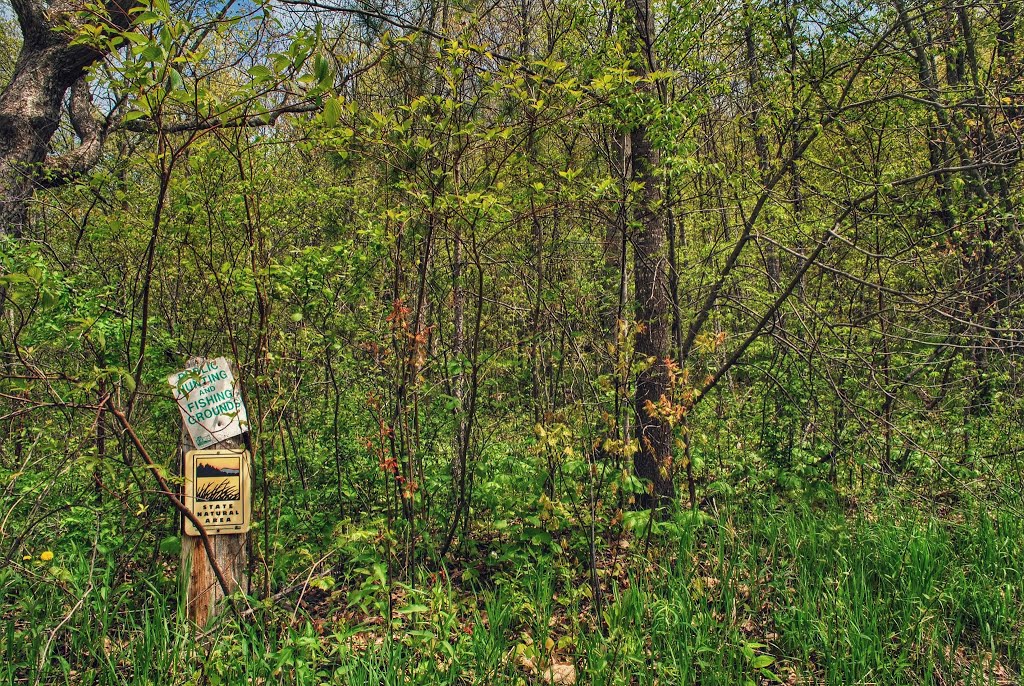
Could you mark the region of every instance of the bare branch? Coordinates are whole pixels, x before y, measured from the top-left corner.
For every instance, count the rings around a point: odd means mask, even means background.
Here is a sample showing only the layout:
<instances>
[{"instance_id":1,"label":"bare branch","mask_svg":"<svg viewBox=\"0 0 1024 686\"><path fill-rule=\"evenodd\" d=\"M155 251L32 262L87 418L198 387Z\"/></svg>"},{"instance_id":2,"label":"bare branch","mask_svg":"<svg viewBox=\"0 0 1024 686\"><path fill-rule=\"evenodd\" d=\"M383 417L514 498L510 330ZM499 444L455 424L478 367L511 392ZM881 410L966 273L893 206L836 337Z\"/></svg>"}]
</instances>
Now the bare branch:
<instances>
[{"instance_id":1,"label":"bare branch","mask_svg":"<svg viewBox=\"0 0 1024 686\"><path fill-rule=\"evenodd\" d=\"M311 101L292 104L283 104L262 114L239 116L238 118L225 121L217 117L186 120L162 126L150 119L137 119L119 124L116 128L120 130L151 134L160 133L181 133L221 129L252 128L274 125L283 114L309 113L320 111L321 105Z\"/></svg>"}]
</instances>

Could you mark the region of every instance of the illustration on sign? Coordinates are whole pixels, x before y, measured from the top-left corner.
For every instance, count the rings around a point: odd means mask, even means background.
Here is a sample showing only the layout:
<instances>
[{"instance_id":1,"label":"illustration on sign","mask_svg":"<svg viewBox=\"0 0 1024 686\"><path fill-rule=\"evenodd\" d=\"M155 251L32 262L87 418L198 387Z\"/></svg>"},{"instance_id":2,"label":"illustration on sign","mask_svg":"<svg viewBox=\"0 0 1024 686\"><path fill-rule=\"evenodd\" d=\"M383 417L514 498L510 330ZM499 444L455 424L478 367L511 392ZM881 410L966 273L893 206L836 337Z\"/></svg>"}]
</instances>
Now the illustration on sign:
<instances>
[{"instance_id":1,"label":"illustration on sign","mask_svg":"<svg viewBox=\"0 0 1024 686\"><path fill-rule=\"evenodd\" d=\"M243 433L248 429L245 407L226 358L219 357L169 376L168 380L190 436L195 446L202 449Z\"/></svg>"},{"instance_id":2,"label":"illustration on sign","mask_svg":"<svg viewBox=\"0 0 1024 686\"><path fill-rule=\"evenodd\" d=\"M250 519L249 497L251 480L249 456L248 451L219 450L193 450L186 454L184 470L185 480L185 505L202 523L208 534L242 533L248 531ZM199 531L187 517L184 522L186 535L199 536Z\"/></svg>"}]
</instances>

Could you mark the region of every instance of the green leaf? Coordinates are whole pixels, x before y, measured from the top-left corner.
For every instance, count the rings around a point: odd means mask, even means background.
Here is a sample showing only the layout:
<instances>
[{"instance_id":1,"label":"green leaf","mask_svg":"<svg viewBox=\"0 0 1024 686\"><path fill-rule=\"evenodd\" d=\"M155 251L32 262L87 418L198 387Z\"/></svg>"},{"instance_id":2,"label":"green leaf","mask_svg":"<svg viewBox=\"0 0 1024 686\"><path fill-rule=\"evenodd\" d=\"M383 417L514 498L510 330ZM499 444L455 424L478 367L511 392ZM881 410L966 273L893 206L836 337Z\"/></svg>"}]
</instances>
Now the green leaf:
<instances>
[{"instance_id":1,"label":"green leaf","mask_svg":"<svg viewBox=\"0 0 1024 686\"><path fill-rule=\"evenodd\" d=\"M122 34L127 40L136 45L142 45L147 43L149 39L148 37L140 33L132 31Z\"/></svg>"},{"instance_id":2,"label":"green leaf","mask_svg":"<svg viewBox=\"0 0 1024 686\"><path fill-rule=\"evenodd\" d=\"M153 43L147 46L141 51L140 56L144 61L151 62L162 62L165 55L164 51L161 45Z\"/></svg>"},{"instance_id":3,"label":"green leaf","mask_svg":"<svg viewBox=\"0 0 1024 686\"><path fill-rule=\"evenodd\" d=\"M324 104L323 119L325 125L331 127L337 124L341 114L341 106L336 98L328 98Z\"/></svg>"},{"instance_id":4,"label":"green leaf","mask_svg":"<svg viewBox=\"0 0 1024 686\"><path fill-rule=\"evenodd\" d=\"M122 378L123 382L125 386L129 392L134 392L136 385L135 380L131 373L126 369L120 369L119 372Z\"/></svg>"},{"instance_id":5,"label":"green leaf","mask_svg":"<svg viewBox=\"0 0 1024 686\"><path fill-rule=\"evenodd\" d=\"M422 630L409 630L404 633L409 636L418 638L423 639L428 641L436 638L434 633L430 631Z\"/></svg>"},{"instance_id":6,"label":"green leaf","mask_svg":"<svg viewBox=\"0 0 1024 686\"><path fill-rule=\"evenodd\" d=\"M326 59L320 56L317 56L314 63L314 75L318 83L322 83L330 76L329 65Z\"/></svg>"},{"instance_id":7,"label":"green leaf","mask_svg":"<svg viewBox=\"0 0 1024 686\"><path fill-rule=\"evenodd\" d=\"M273 77L273 71L265 65L254 65L247 70L247 72L253 79L257 83L266 81Z\"/></svg>"},{"instance_id":8,"label":"green leaf","mask_svg":"<svg viewBox=\"0 0 1024 686\"><path fill-rule=\"evenodd\" d=\"M176 536L169 536L165 538L160 542L159 549L161 553L174 556L175 555L179 555L181 551L181 541L180 537L175 535Z\"/></svg>"},{"instance_id":9,"label":"green leaf","mask_svg":"<svg viewBox=\"0 0 1024 686\"><path fill-rule=\"evenodd\" d=\"M426 612L430 609L426 606L421 604L411 604L409 605L397 610L397 614L408 614Z\"/></svg>"},{"instance_id":10,"label":"green leaf","mask_svg":"<svg viewBox=\"0 0 1024 686\"><path fill-rule=\"evenodd\" d=\"M181 74L176 69L172 68L169 70L168 81L169 81L168 90L173 91L181 89L183 85L183 80Z\"/></svg>"},{"instance_id":11,"label":"green leaf","mask_svg":"<svg viewBox=\"0 0 1024 686\"><path fill-rule=\"evenodd\" d=\"M770 655L760 655L755 657L751 663L751 666L756 669L764 668L769 666L775 662L775 658Z\"/></svg>"},{"instance_id":12,"label":"green leaf","mask_svg":"<svg viewBox=\"0 0 1024 686\"><path fill-rule=\"evenodd\" d=\"M277 72L283 72L291 66L292 66L291 60L286 55L276 54L272 56L274 68Z\"/></svg>"}]
</instances>

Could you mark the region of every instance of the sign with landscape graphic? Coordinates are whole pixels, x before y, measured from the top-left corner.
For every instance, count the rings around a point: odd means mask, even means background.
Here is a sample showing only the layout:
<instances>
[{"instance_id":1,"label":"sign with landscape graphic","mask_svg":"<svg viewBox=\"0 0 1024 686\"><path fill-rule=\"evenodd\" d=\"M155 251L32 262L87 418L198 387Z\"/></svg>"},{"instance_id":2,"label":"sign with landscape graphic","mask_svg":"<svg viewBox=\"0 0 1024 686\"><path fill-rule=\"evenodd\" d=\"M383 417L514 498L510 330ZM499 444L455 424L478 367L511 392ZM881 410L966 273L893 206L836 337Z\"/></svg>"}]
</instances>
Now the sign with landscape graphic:
<instances>
[{"instance_id":1,"label":"sign with landscape graphic","mask_svg":"<svg viewBox=\"0 0 1024 686\"><path fill-rule=\"evenodd\" d=\"M185 505L200 521L208 534L242 533L248 531L250 520L250 484L251 480L250 457L247 450L195 450L187 452L185 462ZM187 535L198 536L199 532L193 523L185 518L185 531Z\"/></svg>"},{"instance_id":2,"label":"sign with landscape graphic","mask_svg":"<svg viewBox=\"0 0 1024 686\"><path fill-rule=\"evenodd\" d=\"M243 433L248 430L247 416L240 392L227 359L222 357L203 361L200 365L169 375L168 381L192 441L197 448L206 448Z\"/></svg>"}]
</instances>

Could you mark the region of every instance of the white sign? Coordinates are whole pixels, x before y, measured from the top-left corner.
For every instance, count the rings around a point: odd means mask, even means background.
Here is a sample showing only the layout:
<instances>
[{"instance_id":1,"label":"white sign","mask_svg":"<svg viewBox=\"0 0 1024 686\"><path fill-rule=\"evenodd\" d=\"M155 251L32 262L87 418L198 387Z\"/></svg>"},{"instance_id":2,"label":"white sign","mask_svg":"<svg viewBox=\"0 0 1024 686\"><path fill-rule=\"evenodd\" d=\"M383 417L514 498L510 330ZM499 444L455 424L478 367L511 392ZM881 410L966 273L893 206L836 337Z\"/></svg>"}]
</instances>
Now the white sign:
<instances>
[{"instance_id":1,"label":"white sign","mask_svg":"<svg viewBox=\"0 0 1024 686\"><path fill-rule=\"evenodd\" d=\"M196 447L202 449L243 433L248 430L247 417L240 391L236 385L227 360L223 356L206 361L201 365L170 375L168 379L188 431Z\"/></svg>"}]
</instances>

